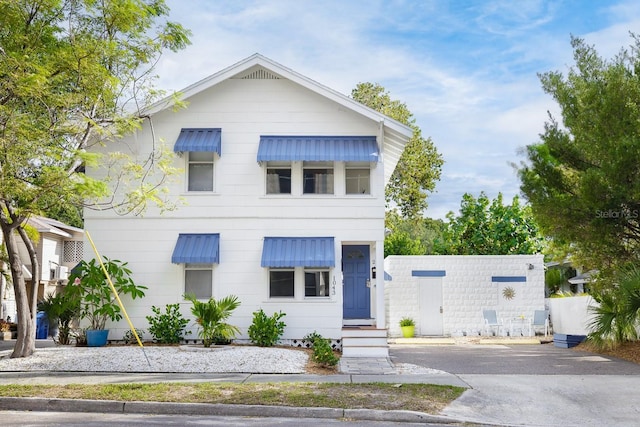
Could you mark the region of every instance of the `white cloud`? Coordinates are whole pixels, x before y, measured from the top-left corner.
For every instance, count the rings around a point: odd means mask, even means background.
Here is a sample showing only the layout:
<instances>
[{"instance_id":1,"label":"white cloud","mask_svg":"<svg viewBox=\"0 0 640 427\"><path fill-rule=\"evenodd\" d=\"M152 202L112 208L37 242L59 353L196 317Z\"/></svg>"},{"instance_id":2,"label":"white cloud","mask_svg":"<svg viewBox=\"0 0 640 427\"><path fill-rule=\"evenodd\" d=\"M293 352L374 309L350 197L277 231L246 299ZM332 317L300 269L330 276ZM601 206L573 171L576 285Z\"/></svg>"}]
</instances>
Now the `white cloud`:
<instances>
[{"instance_id":1,"label":"white cloud","mask_svg":"<svg viewBox=\"0 0 640 427\"><path fill-rule=\"evenodd\" d=\"M443 2L438 0L422 1L300 1L288 0L240 1L168 0L173 19L194 30L193 45L182 52L165 56L157 69L160 88L176 90L181 89L254 53L258 52L346 95L361 81L379 82L396 98L406 103L414 115L425 136L431 136L446 162L437 192L430 200L429 216L442 217L448 210L457 210L462 194L466 191L476 195L483 190L492 198L501 190L507 199L518 193L519 182L508 162L519 162L518 149L539 139L549 109L557 116L557 108L550 96L543 93L536 73L557 70L564 72L573 63L569 35L582 36L606 57L612 57L622 46L632 43L627 31L640 27L640 9L635 1L597 2L598 10L576 8L575 3L540 0L533 1Z\"/></svg>"}]
</instances>

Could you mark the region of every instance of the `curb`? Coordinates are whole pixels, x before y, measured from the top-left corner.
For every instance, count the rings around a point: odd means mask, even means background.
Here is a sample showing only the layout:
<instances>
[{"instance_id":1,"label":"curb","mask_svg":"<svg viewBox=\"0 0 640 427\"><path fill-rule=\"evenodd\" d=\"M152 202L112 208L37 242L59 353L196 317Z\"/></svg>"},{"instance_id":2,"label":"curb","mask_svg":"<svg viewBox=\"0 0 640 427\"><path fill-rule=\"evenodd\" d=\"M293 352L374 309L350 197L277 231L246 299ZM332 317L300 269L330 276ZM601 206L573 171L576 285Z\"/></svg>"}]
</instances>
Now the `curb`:
<instances>
[{"instance_id":1,"label":"curb","mask_svg":"<svg viewBox=\"0 0 640 427\"><path fill-rule=\"evenodd\" d=\"M456 424L462 421L446 417L411 411L385 411L381 410L295 407L192 403L150 402L131 401L133 402L102 400L30 398L11 397L0 397L0 406L4 410L27 411L114 413L213 416L285 417L292 418L341 419L350 419L367 421L424 422L443 424Z\"/></svg>"}]
</instances>

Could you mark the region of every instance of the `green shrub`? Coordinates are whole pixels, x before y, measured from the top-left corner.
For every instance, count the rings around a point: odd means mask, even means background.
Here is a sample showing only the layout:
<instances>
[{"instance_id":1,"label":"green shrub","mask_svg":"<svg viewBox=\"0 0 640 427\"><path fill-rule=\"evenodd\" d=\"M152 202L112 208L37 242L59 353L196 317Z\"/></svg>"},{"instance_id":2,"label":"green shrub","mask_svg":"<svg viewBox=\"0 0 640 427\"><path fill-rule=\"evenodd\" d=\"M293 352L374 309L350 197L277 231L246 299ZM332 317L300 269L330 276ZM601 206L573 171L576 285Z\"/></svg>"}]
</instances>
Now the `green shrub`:
<instances>
[{"instance_id":1,"label":"green shrub","mask_svg":"<svg viewBox=\"0 0 640 427\"><path fill-rule=\"evenodd\" d=\"M413 319L408 317L405 317L400 320L400 326L402 327L411 326L415 326L415 323Z\"/></svg>"},{"instance_id":2,"label":"green shrub","mask_svg":"<svg viewBox=\"0 0 640 427\"><path fill-rule=\"evenodd\" d=\"M324 338L318 333L316 331L304 337L303 340L312 343L313 352L312 359L316 363L327 366L334 366L338 363L339 359L335 354L330 344L330 340Z\"/></svg>"},{"instance_id":3,"label":"green shrub","mask_svg":"<svg viewBox=\"0 0 640 427\"><path fill-rule=\"evenodd\" d=\"M152 310L155 316L145 316L150 325L149 331L156 342L164 344L178 344L183 338L183 332L188 323L188 319L184 319L179 309L179 304L166 304L165 313L161 313L159 308L152 306Z\"/></svg>"},{"instance_id":4,"label":"green shrub","mask_svg":"<svg viewBox=\"0 0 640 427\"><path fill-rule=\"evenodd\" d=\"M318 338L322 338L322 337L317 331L313 331L315 332L310 333L303 337L303 340L306 344L308 348L312 348L314 344L314 341Z\"/></svg>"},{"instance_id":5,"label":"green shrub","mask_svg":"<svg viewBox=\"0 0 640 427\"><path fill-rule=\"evenodd\" d=\"M123 342L126 344L138 344L138 343L135 336L131 330L127 330L123 336ZM140 329L136 328L135 329L136 333L141 341L142 341L144 332L145 331Z\"/></svg>"},{"instance_id":6,"label":"green shrub","mask_svg":"<svg viewBox=\"0 0 640 427\"><path fill-rule=\"evenodd\" d=\"M282 335L283 335L286 324L282 321L280 319L285 316L285 313L279 312L273 313L272 317L267 316L261 308L260 310L253 313L253 320L248 330L248 332L251 342L261 347L269 347L277 344Z\"/></svg>"}]
</instances>

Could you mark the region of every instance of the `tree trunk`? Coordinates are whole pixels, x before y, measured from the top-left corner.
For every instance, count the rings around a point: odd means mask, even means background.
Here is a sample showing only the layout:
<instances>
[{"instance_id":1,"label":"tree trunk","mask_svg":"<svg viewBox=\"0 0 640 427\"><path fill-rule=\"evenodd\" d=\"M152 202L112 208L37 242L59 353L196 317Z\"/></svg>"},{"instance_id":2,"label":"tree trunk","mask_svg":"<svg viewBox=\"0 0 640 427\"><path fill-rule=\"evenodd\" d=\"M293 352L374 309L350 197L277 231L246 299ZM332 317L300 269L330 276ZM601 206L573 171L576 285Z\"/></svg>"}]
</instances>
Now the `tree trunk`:
<instances>
[{"instance_id":1,"label":"tree trunk","mask_svg":"<svg viewBox=\"0 0 640 427\"><path fill-rule=\"evenodd\" d=\"M36 325L37 314L38 290L41 275L40 268L35 247L22 226L18 226L17 230L21 238L27 249L30 258L32 278L32 288L31 301L30 299L29 304L32 320Z\"/></svg>"},{"instance_id":2,"label":"tree trunk","mask_svg":"<svg viewBox=\"0 0 640 427\"><path fill-rule=\"evenodd\" d=\"M7 287L6 281L3 274L0 273L0 319L6 319L7 314L5 308L6 308L5 299L4 299L6 292L6 285ZM0 261L0 266L2 265L2 261ZM0 269L2 268L1 266Z\"/></svg>"},{"instance_id":3,"label":"tree trunk","mask_svg":"<svg viewBox=\"0 0 640 427\"><path fill-rule=\"evenodd\" d=\"M22 270L22 262L18 254L18 250L16 238L14 231L17 226L16 222L9 222L5 216L0 221L10 267L12 275L12 279L16 301L17 309L17 321L18 325L17 336L17 340L11 358L26 357L32 355L35 350L35 338L36 332L35 313L31 313L31 305L26 291L26 287ZM33 281L37 283L37 277L33 277Z\"/></svg>"}]
</instances>

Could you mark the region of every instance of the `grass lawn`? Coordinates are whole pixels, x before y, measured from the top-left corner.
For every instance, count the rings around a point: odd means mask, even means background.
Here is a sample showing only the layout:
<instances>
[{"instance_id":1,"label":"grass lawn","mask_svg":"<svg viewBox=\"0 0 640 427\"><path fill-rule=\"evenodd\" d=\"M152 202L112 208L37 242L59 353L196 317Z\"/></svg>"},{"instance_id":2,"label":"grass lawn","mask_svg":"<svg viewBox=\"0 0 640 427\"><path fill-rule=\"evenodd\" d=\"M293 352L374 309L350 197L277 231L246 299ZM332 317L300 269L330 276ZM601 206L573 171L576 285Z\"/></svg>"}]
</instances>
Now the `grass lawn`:
<instances>
[{"instance_id":1,"label":"grass lawn","mask_svg":"<svg viewBox=\"0 0 640 427\"><path fill-rule=\"evenodd\" d=\"M275 383L245 384L223 383L161 383L155 384L64 385L0 385L0 395L7 397L32 397L129 401L147 401L193 403L205 403L251 405L270 405L300 407L322 407L348 409L408 410L436 414L463 393L465 389L460 387L423 384L383 384L379 383L361 384L317 383Z\"/></svg>"}]
</instances>

